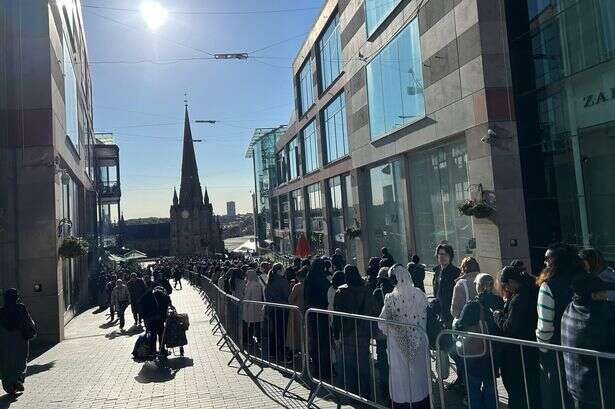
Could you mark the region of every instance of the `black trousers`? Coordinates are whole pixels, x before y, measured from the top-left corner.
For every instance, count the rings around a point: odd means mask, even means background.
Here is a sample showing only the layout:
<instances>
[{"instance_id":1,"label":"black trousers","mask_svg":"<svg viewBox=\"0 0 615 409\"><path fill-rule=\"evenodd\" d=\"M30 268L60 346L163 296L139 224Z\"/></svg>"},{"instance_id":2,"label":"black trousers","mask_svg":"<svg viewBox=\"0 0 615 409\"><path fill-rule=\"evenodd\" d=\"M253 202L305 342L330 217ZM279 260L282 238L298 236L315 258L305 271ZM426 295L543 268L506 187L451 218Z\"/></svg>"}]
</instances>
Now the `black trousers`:
<instances>
[{"instance_id":1,"label":"black trousers","mask_svg":"<svg viewBox=\"0 0 615 409\"><path fill-rule=\"evenodd\" d=\"M118 306L118 307L117 311L119 319L119 324L120 328L123 328L125 324L125 310L126 310L128 306L128 302L121 302Z\"/></svg>"}]
</instances>

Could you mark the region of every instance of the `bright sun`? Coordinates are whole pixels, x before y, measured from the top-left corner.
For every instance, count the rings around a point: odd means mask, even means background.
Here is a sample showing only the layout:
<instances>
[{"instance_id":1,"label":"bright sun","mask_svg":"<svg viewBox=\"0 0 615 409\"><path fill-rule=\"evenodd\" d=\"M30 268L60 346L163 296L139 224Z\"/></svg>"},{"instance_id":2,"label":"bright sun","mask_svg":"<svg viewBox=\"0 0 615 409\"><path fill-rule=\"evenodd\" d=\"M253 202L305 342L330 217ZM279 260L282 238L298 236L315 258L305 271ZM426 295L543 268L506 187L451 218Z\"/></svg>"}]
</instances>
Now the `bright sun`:
<instances>
[{"instance_id":1,"label":"bright sun","mask_svg":"<svg viewBox=\"0 0 615 409\"><path fill-rule=\"evenodd\" d=\"M159 28L166 22L168 15L167 10L158 3L150 1L147 1L141 4L141 13L144 20L148 26L152 31L156 31Z\"/></svg>"}]
</instances>

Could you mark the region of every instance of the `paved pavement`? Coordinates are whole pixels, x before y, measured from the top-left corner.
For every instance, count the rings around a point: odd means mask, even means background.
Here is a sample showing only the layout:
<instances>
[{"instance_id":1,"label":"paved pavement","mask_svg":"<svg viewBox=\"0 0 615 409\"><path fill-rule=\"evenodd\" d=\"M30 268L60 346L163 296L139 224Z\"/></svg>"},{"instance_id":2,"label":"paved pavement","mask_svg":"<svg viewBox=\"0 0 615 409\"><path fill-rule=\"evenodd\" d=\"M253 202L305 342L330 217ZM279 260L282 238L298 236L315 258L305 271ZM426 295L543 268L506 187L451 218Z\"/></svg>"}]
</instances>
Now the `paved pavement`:
<instances>
[{"instance_id":1,"label":"paved pavement","mask_svg":"<svg viewBox=\"0 0 615 409\"><path fill-rule=\"evenodd\" d=\"M192 324L188 333L189 344L186 348L186 357L169 357L170 370L162 370L150 363L136 363L131 358L131 353L138 331L119 332L118 327L105 324L106 312L97 314L91 309L73 319L66 328L66 340L30 362L26 384L26 392L15 401L11 401L7 395L0 396L0 408L52 409L57 408L166 408L305 408L308 390L295 382L291 387L291 393L284 397L281 392L289 381L276 371L266 369L258 378L237 372L237 362L227 365L232 356L227 350L219 351L216 345L218 338L212 334L212 328L204 314L204 304L198 292L184 282L184 289L172 293L173 302L180 312L188 312ZM336 407L333 403L317 399L319 407L325 408ZM126 313L127 323L131 324L131 314L129 309Z\"/></svg>"}]
</instances>

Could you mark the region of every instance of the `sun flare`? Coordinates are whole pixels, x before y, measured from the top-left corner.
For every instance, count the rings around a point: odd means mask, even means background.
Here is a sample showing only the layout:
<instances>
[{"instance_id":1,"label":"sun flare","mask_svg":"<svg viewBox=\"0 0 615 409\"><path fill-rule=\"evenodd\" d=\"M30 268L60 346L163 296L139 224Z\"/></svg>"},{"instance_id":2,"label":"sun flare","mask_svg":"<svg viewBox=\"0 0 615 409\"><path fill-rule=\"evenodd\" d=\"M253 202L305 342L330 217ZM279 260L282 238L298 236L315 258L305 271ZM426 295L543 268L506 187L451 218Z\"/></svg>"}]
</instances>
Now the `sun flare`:
<instances>
[{"instance_id":1,"label":"sun flare","mask_svg":"<svg viewBox=\"0 0 615 409\"><path fill-rule=\"evenodd\" d=\"M148 26L152 31L156 31L167 21L168 13L166 9L157 2L148 1L141 4L141 13L144 20Z\"/></svg>"}]
</instances>

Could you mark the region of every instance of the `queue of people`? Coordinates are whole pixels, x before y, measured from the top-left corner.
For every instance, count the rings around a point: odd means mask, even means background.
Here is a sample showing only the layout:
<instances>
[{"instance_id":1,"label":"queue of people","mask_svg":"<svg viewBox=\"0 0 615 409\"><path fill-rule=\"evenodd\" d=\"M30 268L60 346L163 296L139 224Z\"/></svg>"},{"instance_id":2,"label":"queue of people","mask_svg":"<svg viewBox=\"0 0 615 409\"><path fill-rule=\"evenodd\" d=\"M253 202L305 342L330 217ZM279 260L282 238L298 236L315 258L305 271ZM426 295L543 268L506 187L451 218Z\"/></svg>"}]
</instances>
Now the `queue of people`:
<instances>
[{"instance_id":1,"label":"queue of people","mask_svg":"<svg viewBox=\"0 0 615 409\"><path fill-rule=\"evenodd\" d=\"M544 267L537 277L529 274L522 262L516 260L495 274L483 273L476 258L466 257L456 266L454 249L445 242L436 247L432 300L429 304L425 289L426 267L416 255L407 266L398 265L385 247L380 256L371 258L364 274L345 262L342 251L336 250L330 258L294 259L286 269L281 264L249 259L205 263L204 273L221 288L241 299L297 306L303 315L308 308L384 318L388 323L375 323L339 314L309 314L306 321L310 371L313 376L366 398L396 407L429 407L429 370L427 358L434 327L506 337L509 341L501 343L487 342L471 336L458 336L436 347L446 349L455 365L457 376L447 384L447 389L459 393L473 409L497 409L495 379L500 378L508 393L510 409L547 409L598 408L601 398L613 403L608 391L615 378L615 369L606 360L601 366L603 387L590 380L598 371L586 358L570 353L557 353L547 348L521 348L514 340L521 340L615 352L614 325L605 325L615 318L609 296L615 288L615 275L596 249L585 249L579 253L571 246L560 243L547 248ZM259 304L243 304L244 340L254 348L263 347L271 356L282 357L283 363L293 362L301 352L300 320L284 309L266 308ZM427 311L434 302L437 306L435 318ZM373 343L376 353L369 353Z\"/></svg>"}]
</instances>

